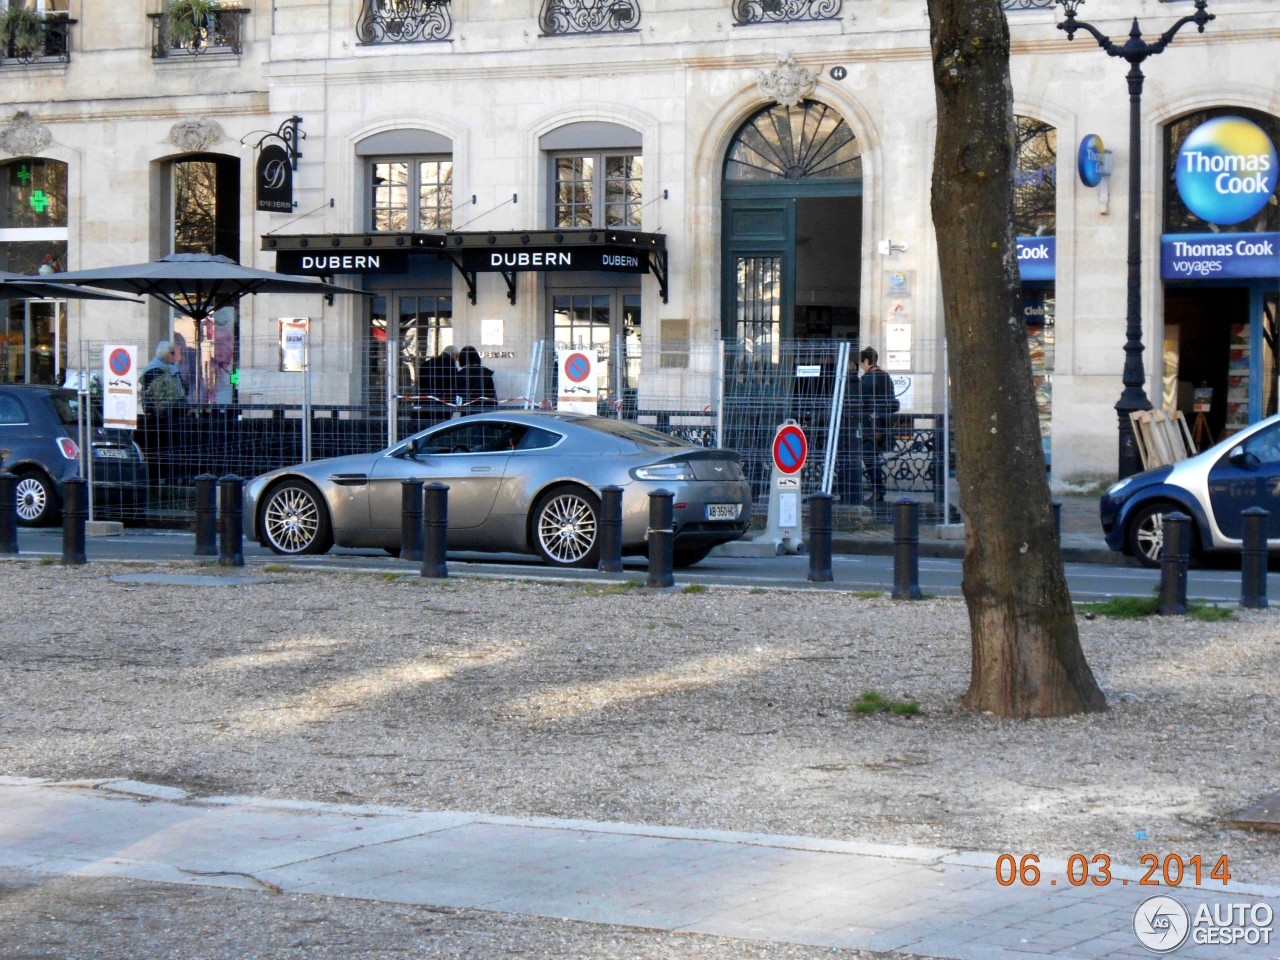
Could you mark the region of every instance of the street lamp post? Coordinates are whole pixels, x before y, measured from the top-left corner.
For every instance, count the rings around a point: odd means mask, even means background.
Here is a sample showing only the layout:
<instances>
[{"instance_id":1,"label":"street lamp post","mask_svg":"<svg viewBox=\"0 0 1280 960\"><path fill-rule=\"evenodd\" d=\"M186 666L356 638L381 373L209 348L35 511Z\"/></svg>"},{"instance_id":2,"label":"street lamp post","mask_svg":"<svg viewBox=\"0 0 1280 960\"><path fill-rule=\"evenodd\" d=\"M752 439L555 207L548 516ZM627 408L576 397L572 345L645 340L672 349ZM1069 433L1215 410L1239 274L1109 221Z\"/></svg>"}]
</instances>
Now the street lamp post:
<instances>
[{"instance_id":1,"label":"street lamp post","mask_svg":"<svg viewBox=\"0 0 1280 960\"><path fill-rule=\"evenodd\" d=\"M1130 414L1135 411L1152 409L1145 391L1141 310L1141 221L1140 190L1141 170L1140 105L1144 79L1141 65L1147 58L1163 52L1183 26L1193 22L1202 34L1205 26L1215 16L1206 12L1207 0L1195 0L1195 13L1182 18L1151 44L1143 40L1138 21L1135 16L1127 41L1119 46L1089 23L1076 20L1076 13L1083 0L1056 0L1063 8L1065 20L1057 25L1072 41L1077 30L1082 29L1089 33L1109 56L1121 58L1131 64L1127 77L1130 107L1129 153L1127 296L1125 359L1123 374L1124 388L1116 405L1119 433L1119 478L1138 473L1141 468Z\"/></svg>"}]
</instances>

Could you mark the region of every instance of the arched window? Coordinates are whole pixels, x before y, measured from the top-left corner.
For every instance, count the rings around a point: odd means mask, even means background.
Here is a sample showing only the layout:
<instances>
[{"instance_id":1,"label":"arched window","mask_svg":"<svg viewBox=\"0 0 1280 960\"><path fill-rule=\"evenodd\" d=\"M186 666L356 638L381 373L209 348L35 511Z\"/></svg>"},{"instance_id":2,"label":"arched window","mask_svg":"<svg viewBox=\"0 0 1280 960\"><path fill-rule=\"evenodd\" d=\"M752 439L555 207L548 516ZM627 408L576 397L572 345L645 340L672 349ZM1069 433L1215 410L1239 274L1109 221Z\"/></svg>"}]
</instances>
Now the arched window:
<instances>
[{"instance_id":1,"label":"arched window","mask_svg":"<svg viewBox=\"0 0 1280 960\"><path fill-rule=\"evenodd\" d=\"M1032 117L1018 115L1014 117L1017 154L1014 187L1014 224L1016 236L1053 236L1056 229L1056 128Z\"/></svg>"},{"instance_id":2,"label":"arched window","mask_svg":"<svg viewBox=\"0 0 1280 960\"><path fill-rule=\"evenodd\" d=\"M809 99L793 106L775 104L756 113L739 130L727 153L724 174L725 181L750 181L851 178L860 179L862 174L860 149L852 130L836 111L824 104Z\"/></svg>"}]
</instances>

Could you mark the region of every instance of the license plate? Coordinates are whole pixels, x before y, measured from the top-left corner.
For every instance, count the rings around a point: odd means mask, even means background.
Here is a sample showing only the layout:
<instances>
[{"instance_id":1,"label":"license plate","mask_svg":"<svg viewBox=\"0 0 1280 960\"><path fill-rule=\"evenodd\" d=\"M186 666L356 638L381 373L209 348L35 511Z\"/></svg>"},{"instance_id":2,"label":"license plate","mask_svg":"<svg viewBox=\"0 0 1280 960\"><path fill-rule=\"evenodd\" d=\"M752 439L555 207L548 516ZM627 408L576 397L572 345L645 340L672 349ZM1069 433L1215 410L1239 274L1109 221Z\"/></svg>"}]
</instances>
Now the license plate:
<instances>
[{"instance_id":1,"label":"license plate","mask_svg":"<svg viewBox=\"0 0 1280 960\"><path fill-rule=\"evenodd\" d=\"M94 447L95 456L100 459L105 459L128 460L132 459L131 453L125 449L117 448L112 448Z\"/></svg>"},{"instance_id":2,"label":"license plate","mask_svg":"<svg viewBox=\"0 0 1280 960\"><path fill-rule=\"evenodd\" d=\"M706 507L706 519L711 520L737 520L741 509L741 504L734 503L732 504L708 504Z\"/></svg>"}]
</instances>

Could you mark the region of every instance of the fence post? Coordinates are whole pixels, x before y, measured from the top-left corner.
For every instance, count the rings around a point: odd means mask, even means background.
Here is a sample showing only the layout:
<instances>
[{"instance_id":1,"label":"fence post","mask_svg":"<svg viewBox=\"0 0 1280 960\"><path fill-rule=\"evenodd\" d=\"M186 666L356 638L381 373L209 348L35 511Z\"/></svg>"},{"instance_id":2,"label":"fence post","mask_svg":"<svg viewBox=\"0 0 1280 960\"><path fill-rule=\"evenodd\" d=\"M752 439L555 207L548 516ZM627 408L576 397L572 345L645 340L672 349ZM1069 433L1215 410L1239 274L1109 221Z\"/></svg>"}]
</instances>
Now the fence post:
<instances>
[{"instance_id":1,"label":"fence post","mask_svg":"<svg viewBox=\"0 0 1280 960\"><path fill-rule=\"evenodd\" d=\"M1268 550L1266 535L1266 525L1270 515L1269 511L1259 507L1251 507L1241 512L1244 520L1243 528L1241 598L1240 607L1248 609L1264 609L1268 608L1267 587Z\"/></svg>"},{"instance_id":2,"label":"fence post","mask_svg":"<svg viewBox=\"0 0 1280 960\"><path fill-rule=\"evenodd\" d=\"M413 562L420 562L423 558L423 480L410 478L402 481L402 519L400 559Z\"/></svg>"},{"instance_id":3,"label":"fence post","mask_svg":"<svg viewBox=\"0 0 1280 960\"><path fill-rule=\"evenodd\" d=\"M214 556L218 555L217 542L217 478L211 474L205 473L195 477L195 556Z\"/></svg>"},{"instance_id":4,"label":"fence post","mask_svg":"<svg viewBox=\"0 0 1280 960\"><path fill-rule=\"evenodd\" d=\"M424 486L424 540L420 577L442 579L448 577L446 557L447 521L447 502L448 486L437 481Z\"/></svg>"},{"instance_id":5,"label":"fence post","mask_svg":"<svg viewBox=\"0 0 1280 960\"><path fill-rule=\"evenodd\" d=\"M894 581L892 598L896 600L919 600L922 596L919 585L918 530L918 502L904 498L894 502Z\"/></svg>"},{"instance_id":6,"label":"fence post","mask_svg":"<svg viewBox=\"0 0 1280 960\"><path fill-rule=\"evenodd\" d=\"M7 471L0 471L0 554L18 554L16 496L17 476Z\"/></svg>"},{"instance_id":7,"label":"fence post","mask_svg":"<svg viewBox=\"0 0 1280 960\"><path fill-rule=\"evenodd\" d=\"M1164 515L1163 522L1163 540L1161 558L1161 581L1157 613L1161 615L1180 615L1187 613L1187 571L1189 563L1188 529L1191 517L1179 511Z\"/></svg>"},{"instance_id":8,"label":"fence post","mask_svg":"<svg viewBox=\"0 0 1280 960\"><path fill-rule=\"evenodd\" d=\"M220 514L220 531L219 566L228 567L244 567L243 546L243 480L238 476L229 474L224 476L218 481Z\"/></svg>"},{"instance_id":9,"label":"fence post","mask_svg":"<svg viewBox=\"0 0 1280 960\"><path fill-rule=\"evenodd\" d=\"M63 565L80 565L86 563L85 535L87 481L79 477L74 477L63 482L63 545L61 561Z\"/></svg>"},{"instance_id":10,"label":"fence post","mask_svg":"<svg viewBox=\"0 0 1280 960\"><path fill-rule=\"evenodd\" d=\"M658 489L649 493L649 519L648 542L649 572L647 586L651 588L674 587L673 567L674 563L674 514L673 510L674 492L664 489Z\"/></svg>"},{"instance_id":11,"label":"fence post","mask_svg":"<svg viewBox=\"0 0 1280 960\"><path fill-rule=\"evenodd\" d=\"M622 507L623 489L616 485L608 485L601 488L600 547L598 566L599 572L618 573L623 572L621 551L622 543Z\"/></svg>"},{"instance_id":12,"label":"fence post","mask_svg":"<svg viewBox=\"0 0 1280 960\"><path fill-rule=\"evenodd\" d=\"M819 493L810 497L809 530L807 545L809 552L809 562L808 581L813 582L833 582L832 565L832 510L833 496L828 493Z\"/></svg>"}]
</instances>

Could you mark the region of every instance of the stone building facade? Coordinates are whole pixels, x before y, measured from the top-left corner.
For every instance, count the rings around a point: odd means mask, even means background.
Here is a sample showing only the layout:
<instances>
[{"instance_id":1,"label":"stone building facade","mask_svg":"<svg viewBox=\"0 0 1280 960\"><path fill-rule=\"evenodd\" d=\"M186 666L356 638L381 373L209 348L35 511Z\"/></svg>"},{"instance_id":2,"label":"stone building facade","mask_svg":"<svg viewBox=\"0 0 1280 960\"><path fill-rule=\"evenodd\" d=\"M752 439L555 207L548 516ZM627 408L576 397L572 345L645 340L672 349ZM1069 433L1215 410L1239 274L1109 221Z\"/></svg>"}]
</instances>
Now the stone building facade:
<instances>
[{"instance_id":1,"label":"stone building facade","mask_svg":"<svg viewBox=\"0 0 1280 960\"><path fill-rule=\"evenodd\" d=\"M10 32L0 67L0 154L9 193L0 244L7 270L74 269L154 259L176 250L211 250L259 267L329 275L374 295L334 299L254 296L204 330L181 329L158 304L10 304L3 377L38 380L77 366L82 342L136 342L141 352L176 333L217 348L208 399L268 401L288 386L277 366L280 319L306 317L322 397L376 403L411 392L420 361L450 342L480 349L504 399L525 396L537 343L599 347L602 395L638 390L662 368L705 374L698 358L721 338L768 359L778 342L848 340L876 346L910 387L910 408L930 413L945 404L945 354L929 188L935 114L925 4L868 0L300 0L189 5L188 0L7 0L44 18L40 48L22 49ZM1082 33L1068 43L1059 8L1011 0L1012 76L1021 143L1018 229L1031 340L1055 482L1113 475L1125 312L1129 105L1122 64ZM1188 385L1216 390L1210 428L1216 434L1274 411L1280 217L1274 187L1257 212L1229 226L1205 221L1182 201L1172 177L1181 145L1211 119L1236 116L1280 142L1280 5L1273 0L1215 0L1205 33L1186 28L1162 55L1149 61L1141 112L1141 287L1148 396L1186 406ZM1105 34L1122 41L1135 15L1150 39L1193 10L1191 3L1137 0L1082 9ZM297 118L291 202L259 210L258 158ZM1258 249L1248 265L1224 269L1202 236L1240 233ZM1113 173L1080 175L1090 147L1110 151Z\"/></svg>"}]
</instances>

